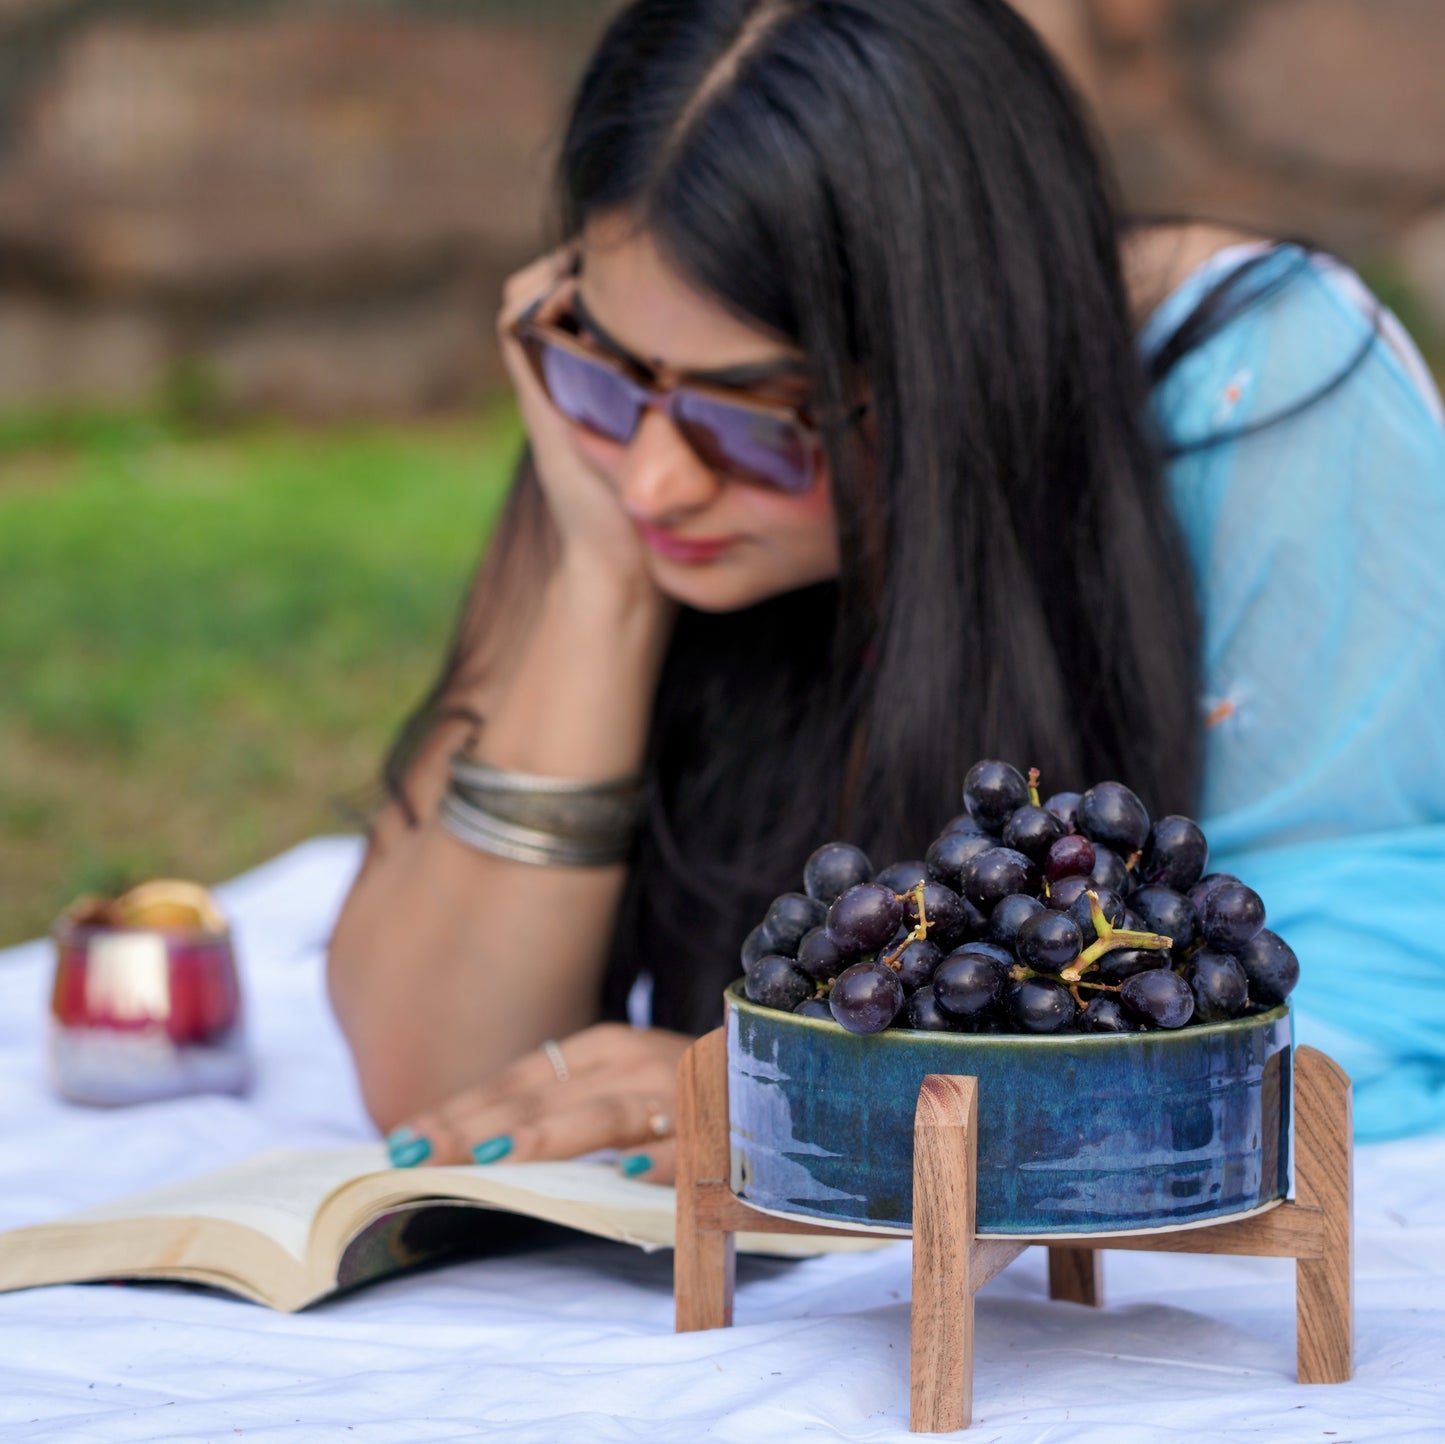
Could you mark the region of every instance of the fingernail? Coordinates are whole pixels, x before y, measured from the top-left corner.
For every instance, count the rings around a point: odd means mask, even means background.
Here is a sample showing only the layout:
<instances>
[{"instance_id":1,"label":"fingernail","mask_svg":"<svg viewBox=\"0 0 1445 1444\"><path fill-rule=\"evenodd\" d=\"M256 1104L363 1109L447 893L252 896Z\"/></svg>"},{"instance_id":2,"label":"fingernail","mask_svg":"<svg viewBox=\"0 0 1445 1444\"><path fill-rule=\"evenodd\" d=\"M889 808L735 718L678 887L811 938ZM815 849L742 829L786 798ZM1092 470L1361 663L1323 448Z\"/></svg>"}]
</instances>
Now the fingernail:
<instances>
[{"instance_id":1,"label":"fingernail","mask_svg":"<svg viewBox=\"0 0 1445 1444\"><path fill-rule=\"evenodd\" d=\"M476 1145L472 1150L472 1156L476 1164L483 1165L493 1163L503 1158L512 1151L513 1144L510 1136L503 1135L486 1140Z\"/></svg>"},{"instance_id":2,"label":"fingernail","mask_svg":"<svg viewBox=\"0 0 1445 1444\"><path fill-rule=\"evenodd\" d=\"M391 1163L393 1167L403 1168L416 1166L427 1158L432 1150L431 1142L411 1129L403 1127L394 1131L386 1140Z\"/></svg>"},{"instance_id":3,"label":"fingernail","mask_svg":"<svg viewBox=\"0 0 1445 1444\"><path fill-rule=\"evenodd\" d=\"M624 1176L633 1177L650 1170L653 1166L651 1158L643 1153L624 1157L620 1163L620 1169Z\"/></svg>"}]
</instances>

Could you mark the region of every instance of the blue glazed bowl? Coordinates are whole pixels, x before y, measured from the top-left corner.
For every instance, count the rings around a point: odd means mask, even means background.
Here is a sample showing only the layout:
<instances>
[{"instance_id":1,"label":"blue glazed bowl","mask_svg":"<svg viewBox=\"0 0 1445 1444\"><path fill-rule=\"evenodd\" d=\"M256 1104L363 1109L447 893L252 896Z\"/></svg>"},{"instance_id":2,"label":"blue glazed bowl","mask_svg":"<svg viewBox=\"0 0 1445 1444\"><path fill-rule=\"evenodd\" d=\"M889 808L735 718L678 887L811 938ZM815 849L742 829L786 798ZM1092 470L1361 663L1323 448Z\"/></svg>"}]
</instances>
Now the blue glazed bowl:
<instances>
[{"instance_id":1,"label":"blue glazed bowl","mask_svg":"<svg viewBox=\"0 0 1445 1444\"><path fill-rule=\"evenodd\" d=\"M1088 1234L1197 1223L1248 1212L1285 1196L1288 1185L1291 1084L1291 1025L1288 1006L1222 1024L1121 1035L983 1035L898 1031L859 1037L830 1022L762 1008L746 999L739 980L725 993L733 1192L765 1210L905 1229L911 1226L913 1127L918 1088L928 1074L968 1075L978 1079L977 1230L1002 1235Z\"/></svg>"}]
</instances>

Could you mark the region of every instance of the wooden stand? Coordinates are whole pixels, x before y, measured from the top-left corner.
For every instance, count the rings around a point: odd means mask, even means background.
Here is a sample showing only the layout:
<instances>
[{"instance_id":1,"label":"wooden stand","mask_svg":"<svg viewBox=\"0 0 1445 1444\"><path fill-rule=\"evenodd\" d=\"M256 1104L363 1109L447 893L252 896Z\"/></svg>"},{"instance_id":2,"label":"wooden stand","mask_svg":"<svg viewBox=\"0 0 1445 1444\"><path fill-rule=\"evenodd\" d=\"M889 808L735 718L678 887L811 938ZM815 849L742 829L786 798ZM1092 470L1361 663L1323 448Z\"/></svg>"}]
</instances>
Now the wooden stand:
<instances>
[{"instance_id":1,"label":"wooden stand","mask_svg":"<svg viewBox=\"0 0 1445 1444\"><path fill-rule=\"evenodd\" d=\"M974 1232L978 1086L972 1077L930 1075L920 1088L915 1125L910 1430L942 1433L965 1428L971 1422L975 1293L1030 1245L1049 1247L1049 1296L1090 1306L1101 1303L1098 1251L1102 1248L1293 1257L1297 1262L1297 1372L1300 1383L1343 1382L1353 1373L1352 1085L1332 1058L1303 1046L1295 1051L1294 1121L1296 1198L1252 1217L1176 1231L1151 1230L1111 1235L1096 1246L1060 1245L1047 1238L981 1238ZM735 1232L854 1234L860 1232L776 1217L748 1206L731 1192L725 1038L721 1028L699 1039L681 1059L679 1075L675 1300L678 1332L725 1327L732 1322Z\"/></svg>"}]
</instances>

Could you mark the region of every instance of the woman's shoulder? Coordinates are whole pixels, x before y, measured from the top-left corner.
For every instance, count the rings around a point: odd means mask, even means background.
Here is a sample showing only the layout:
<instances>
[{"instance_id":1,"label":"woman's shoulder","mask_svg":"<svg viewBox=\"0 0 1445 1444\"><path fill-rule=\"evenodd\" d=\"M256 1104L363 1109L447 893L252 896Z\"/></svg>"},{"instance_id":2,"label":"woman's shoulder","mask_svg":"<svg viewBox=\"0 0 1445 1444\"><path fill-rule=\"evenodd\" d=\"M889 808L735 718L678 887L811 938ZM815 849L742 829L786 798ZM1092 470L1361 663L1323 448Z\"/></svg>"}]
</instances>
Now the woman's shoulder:
<instances>
[{"instance_id":1,"label":"woman's shoulder","mask_svg":"<svg viewBox=\"0 0 1445 1444\"><path fill-rule=\"evenodd\" d=\"M1154 276L1167 275L1168 288L1147 310L1139 325L1139 346L1157 381L1155 408L1175 440L1196 436L1197 424L1226 421L1212 401L1206 417L1199 414L1201 399L1219 394L1228 398L1234 425L1294 409L1308 397L1333 390L1340 379L1359 374L1355 389L1369 391L1370 410L1388 409L1394 423L1439 430L1445 411L1427 364L1400 322L1348 265L1328 252L1209 226L1182 239L1156 240ZM1157 364L1168 348L1176 350L1165 365Z\"/></svg>"}]
</instances>

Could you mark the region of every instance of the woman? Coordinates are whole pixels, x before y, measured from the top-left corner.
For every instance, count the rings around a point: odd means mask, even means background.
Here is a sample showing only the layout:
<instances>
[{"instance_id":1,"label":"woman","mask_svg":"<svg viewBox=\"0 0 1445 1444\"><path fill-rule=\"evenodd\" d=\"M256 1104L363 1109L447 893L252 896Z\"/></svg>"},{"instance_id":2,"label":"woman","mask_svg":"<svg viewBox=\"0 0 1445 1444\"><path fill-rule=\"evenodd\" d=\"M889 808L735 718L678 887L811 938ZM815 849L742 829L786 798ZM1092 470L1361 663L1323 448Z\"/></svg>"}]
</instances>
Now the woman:
<instances>
[{"instance_id":1,"label":"woman","mask_svg":"<svg viewBox=\"0 0 1445 1444\"><path fill-rule=\"evenodd\" d=\"M566 247L512 278L498 329L531 447L471 594L447 668L392 757L394 791L332 940L329 985L371 1110L400 1164L555 1157L619 1147L626 1171L667 1179L676 1063L690 1036L715 1024L742 937L823 840L847 836L880 862L915 855L955 810L965 767L986 754L1039 766L1051 788L1120 776L1156 810L1202 813L1219 865L1254 881L1307 968L1300 997L1350 1025L1361 1008L1342 923L1362 927L1380 879L1407 877L1389 921L1417 965L1441 975L1440 943L1420 944L1421 902L1445 861L1441 581L1430 550L1444 541L1445 444L1410 348L1319 258L1200 226L1120 230L1073 96L1029 28L1000 0L638 0L613 21L583 81L562 150ZM1440 1007L1433 1018L1369 1022L1388 1132L1402 1046L1419 1064L1412 1127L1441 1119ZM541 821L553 841L530 853L512 823ZM650 1028L621 1021L651 986Z\"/></svg>"}]
</instances>

